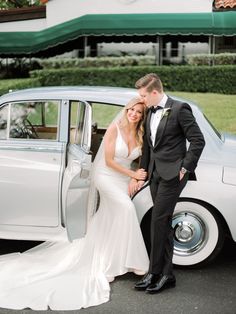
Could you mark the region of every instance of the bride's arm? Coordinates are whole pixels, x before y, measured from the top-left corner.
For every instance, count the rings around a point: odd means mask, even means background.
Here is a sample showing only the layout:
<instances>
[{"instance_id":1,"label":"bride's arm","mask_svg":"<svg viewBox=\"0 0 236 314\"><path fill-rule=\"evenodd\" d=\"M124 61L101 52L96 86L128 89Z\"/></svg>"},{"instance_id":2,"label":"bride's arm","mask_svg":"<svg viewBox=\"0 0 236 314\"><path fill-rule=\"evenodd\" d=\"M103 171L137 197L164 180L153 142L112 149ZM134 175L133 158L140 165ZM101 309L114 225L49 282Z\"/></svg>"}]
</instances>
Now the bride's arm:
<instances>
[{"instance_id":1,"label":"bride's arm","mask_svg":"<svg viewBox=\"0 0 236 314\"><path fill-rule=\"evenodd\" d=\"M134 178L138 180L145 180L146 175L146 171L145 173L144 170L140 169L136 171L131 170L126 168L122 166L114 160L115 154L115 147L117 135L117 128L115 124L111 124L108 128L104 138L104 144L105 162L107 166L119 172L132 178Z\"/></svg>"}]
</instances>

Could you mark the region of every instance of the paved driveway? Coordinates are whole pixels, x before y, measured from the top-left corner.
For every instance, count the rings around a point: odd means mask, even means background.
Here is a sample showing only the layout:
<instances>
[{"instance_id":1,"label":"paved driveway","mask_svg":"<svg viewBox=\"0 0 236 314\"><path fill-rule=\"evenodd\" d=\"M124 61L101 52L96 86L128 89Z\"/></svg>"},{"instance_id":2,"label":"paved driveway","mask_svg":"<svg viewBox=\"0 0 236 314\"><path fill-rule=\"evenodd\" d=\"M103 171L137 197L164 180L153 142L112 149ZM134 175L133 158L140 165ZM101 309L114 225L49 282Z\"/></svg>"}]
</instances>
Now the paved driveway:
<instances>
[{"instance_id":1,"label":"paved driveway","mask_svg":"<svg viewBox=\"0 0 236 314\"><path fill-rule=\"evenodd\" d=\"M224 249L216 261L207 267L199 269L175 269L177 281L177 285L175 289L166 290L158 295L148 295L143 292L134 291L133 286L138 277L132 274L128 274L116 279L111 285L112 292L111 295L111 301L105 304L99 306L78 311L39 311L35 312L29 309L18 311L0 309L0 314L54 314L137 314L150 314L148 313L160 314L236 314L236 245L228 240ZM0 253L11 252L9 251L23 250L32 245L28 242L6 241L0 241L1 246Z\"/></svg>"}]
</instances>

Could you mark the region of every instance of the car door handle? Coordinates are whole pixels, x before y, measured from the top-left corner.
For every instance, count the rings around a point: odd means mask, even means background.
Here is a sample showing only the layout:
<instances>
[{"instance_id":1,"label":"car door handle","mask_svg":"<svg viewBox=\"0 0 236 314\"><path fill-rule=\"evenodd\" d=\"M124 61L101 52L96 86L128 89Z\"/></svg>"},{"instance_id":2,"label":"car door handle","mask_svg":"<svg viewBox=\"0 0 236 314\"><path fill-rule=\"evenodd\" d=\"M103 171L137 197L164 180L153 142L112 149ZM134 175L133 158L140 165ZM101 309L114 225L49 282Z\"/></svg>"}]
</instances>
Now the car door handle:
<instances>
[{"instance_id":1,"label":"car door handle","mask_svg":"<svg viewBox=\"0 0 236 314\"><path fill-rule=\"evenodd\" d=\"M80 160L73 159L73 161L74 163L79 165L81 169L80 174L80 178L86 179L88 178L90 173L89 169L86 169L87 163L83 162L78 161Z\"/></svg>"},{"instance_id":2,"label":"car door handle","mask_svg":"<svg viewBox=\"0 0 236 314\"><path fill-rule=\"evenodd\" d=\"M84 179L87 179L88 178L90 173L89 169L86 169L87 164L83 162L81 164L81 168L80 177Z\"/></svg>"},{"instance_id":3,"label":"car door handle","mask_svg":"<svg viewBox=\"0 0 236 314\"><path fill-rule=\"evenodd\" d=\"M89 170L85 169L82 168L81 170L80 177L84 179L87 179L89 176L89 172L90 174Z\"/></svg>"}]
</instances>

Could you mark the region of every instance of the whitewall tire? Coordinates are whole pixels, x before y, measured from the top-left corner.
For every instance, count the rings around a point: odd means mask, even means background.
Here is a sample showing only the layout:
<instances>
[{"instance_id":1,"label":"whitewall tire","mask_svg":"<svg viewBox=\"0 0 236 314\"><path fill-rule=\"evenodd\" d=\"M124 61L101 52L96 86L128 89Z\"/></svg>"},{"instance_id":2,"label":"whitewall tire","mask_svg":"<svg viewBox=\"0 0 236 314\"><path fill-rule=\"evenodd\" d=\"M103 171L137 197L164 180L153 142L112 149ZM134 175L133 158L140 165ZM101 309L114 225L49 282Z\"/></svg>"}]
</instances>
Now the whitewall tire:
<instances>
[{"instance_id":1,"label":"whitewall tire","mask_svg":"<svg viewBox=\"0 0 236 314\"><path fill-rule=\"evenodd\" d=\"M173 264L181 266L191 266L206 263L217 253L218 253L223 245L223 237L224 239L223 229L218 218L214 212L205 207L201 204L189 201L181 201L177 203L174 213L172 223L174 230L174 249Z\"/></svg>"}]
</instances>

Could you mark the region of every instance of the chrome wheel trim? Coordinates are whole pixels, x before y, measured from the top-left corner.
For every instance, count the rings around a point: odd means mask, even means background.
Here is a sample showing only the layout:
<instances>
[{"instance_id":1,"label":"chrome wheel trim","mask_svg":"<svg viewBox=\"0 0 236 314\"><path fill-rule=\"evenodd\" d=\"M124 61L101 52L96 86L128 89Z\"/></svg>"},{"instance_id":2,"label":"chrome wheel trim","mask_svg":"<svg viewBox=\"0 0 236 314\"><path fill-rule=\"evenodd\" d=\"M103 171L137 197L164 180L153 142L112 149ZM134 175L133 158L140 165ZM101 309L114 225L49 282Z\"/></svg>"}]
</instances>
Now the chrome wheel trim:
<instances>
[{"instance_id":1,"label":"chrome wheel trim","mask_svg":"<svg viewBox=\"0 0 236 314\"><path fill-rule=\"evenodd\" d=\"M194 219L195 225L200 226L204 231L204 236L197 240L194 245L190 248L187 245L187 248L183 249L184 241L184 233L182 233L181 238L181 242L179 242L179 246L175 247L174 248L173 263L177 265L184 266L189 266L197 264L207 259L216 248L219 236L219 231L218 226L213 214L205 207L202 205L190 201L188 202L178 202L174 212L173 219L178 216L179 218L187 213L188 220L190 220L190 217ZM190 239L189 233L189 229L185 230L185 238ZM195 233L195 238L192 239L197 239ZM181 243L181 251L180 248L180 243ZM188 223L187 225L188 229L189 227ZM186 222L189 223L189 221Z\"/></svg>"},{"instance_id":2,"label":"chrome wheel trim","mask_svg":"<svg viewBox=\"0 0 236 314\"><path fill-rule=\"evenodd\" d=\"M200 217L193 213L189 212L182 212L173 216L172 225L174 232L174 250L175 254L180 255L190 255L197 251L201 249L205 242L207 237L207 230L206 226L204 222Z\"/></svg>"}]
</instances>

